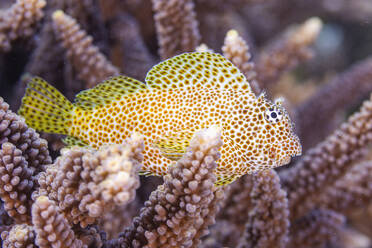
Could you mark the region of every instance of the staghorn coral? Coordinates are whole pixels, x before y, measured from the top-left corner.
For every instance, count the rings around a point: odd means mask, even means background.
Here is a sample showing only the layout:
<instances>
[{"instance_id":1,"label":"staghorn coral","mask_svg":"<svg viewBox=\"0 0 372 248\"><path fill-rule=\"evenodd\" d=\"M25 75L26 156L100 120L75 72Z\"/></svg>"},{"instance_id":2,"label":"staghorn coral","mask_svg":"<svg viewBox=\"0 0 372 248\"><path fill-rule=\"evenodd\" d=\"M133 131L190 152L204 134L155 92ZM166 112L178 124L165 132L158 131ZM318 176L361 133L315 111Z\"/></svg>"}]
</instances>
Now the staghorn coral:
<instances>
[{"instance_id":1,"label":"staghorn coral","mask_svg":"<svg viewBox=\"0 0 372 248\"><path fill-rule=\"evenodd\" d=\"M212 172L216 166L215 162L220 156L218 149L222 145L219 130L215 128L211 128L196 134L183 158L178 161L176 166L170 168L169 175L165 176L163 185L159 186L157 190L152 193L149 200L145 203L145 207L141 211L139 217L134 218L132 226L128 228L118 241L122 246L137 247L195 247L200 241L200 237L208 233L207 227L214 223L214 217L218 209L217 203L223 196L223 191L214 188L215 176Z\"/></svg>"},{"instance_id":2,"label":"staghorn coral","mask_svg":"<svg viewBox=\"0 0 372 248\"><path fill-rule=\"evenodd\" d=\"M33 229L32 226L31 226L24 224L17 224L12 226L12 227L9 231L5 231L1 233L1 239L3 240L2 247L7 248L35 248L37 247L35 243L35 234Z\"/></svg>"},{"instance_id":3,"label":"staghorn coral","mask_svg":"<svg viewBox=\"0 0 372 248\"><path fill-rule=\"evenodd\" d=\"M289 216L288 203L285 191L281 189L279 176L277 174L274 170L266 170L255 174L253 180L253 184L251 192L252 203L253 207L249 214L243 237L239 243L238 247L242 248L251 247L279 247L287 247L289 223Z\"/></svg>"},{"instance_id":4,"label":"staghorn coral","mask_svg":"<svg viewBox=\"0 0 372 248\"><path fill-rule=\"evenodd\" d=\"M310 198L315 198L329 185L331 185L345 174L356 160L360 159L366 146L371 143L372 135L371 131L372 125L371 119L372 111L372 104L371 99L365 101L359 111L351 116L346 123L343 123L340 128L315 147L309 150L293 168L283 171L282 178L284 187L287 191L289 200L292 219L303 215L312 208L304 202L311 202Z\"/></svg>"},{"instance_id":5,"label":"staghorn coral","mask_svg":"<svg viewBox=\"0 0 372 248\"><path fill-rule=\"evenodd\" d=\"M180 53L187 50L179 44L192 44L192 51L201 39L207 47L196 49L212 49L217 52L229 50L255 68L257 81L261 78L267 79L267 88L261 89L276 97L286 92L290 96L285 103L295 115L295 128L299 130L305 150L313 146L328 134L371 92L370 75L370 37L371 4L369 0L327 0L301 1L296 0L268 1L249 0L215 1L205 0L163 1L174 6L192 6L192 10L175 9L171 12L161 9L155 12L163 26L157 30L151 11L156 1L144 0L107 1L85 0L50 0L42 11L45 17L32 24L33 35L25 42L20 43L14 42L9 52L0 51L0 93L10 102L13 109L17 109L28 77L20 78L25 72L44 77L55 84L71 100L78 91L87 88L87 82L78 78L81 68L75 68L55 38L53 12L60 9L73 18L92 38L92 42L120 71L140 79L145 77L146 68L150 67L161 59L157 51ZM247 225L250 235L253 227L271 227L272 220L277 220L277 216L268 216L263 223L257 224L264 214L257 206L277 206L275 201L270 201L267 197L273 193L287 191L290 195L289 204L297 216L291 215L291 225L287 247L367 247L371 242L371 211L366 207L371 196L370 171L369 162L359 163L364 151L369 152L370 148L366 142L365 126L358 124L348 131L348 139L353 136L347 145L328 145L322 150L306 157L306 164L301 158L287 168L278 168L285 187L279 191L270 191L256 197L257 191L270 189L272 181L250 176L243 177L225 189L226 200L214 197L205 213L214 212L210 216L200 215L206 225L199 228L207 230L218 204L222 211L216 216L216 224L210 226L210 235L203 238L194 235L193 246L204 247L236 247ZM13 150L4 149L0 152L20 151L22 169L35 171L30 178L34 184L26 193L13 186L17 195L26 195L28 208L39 195L48 195L58 214L64 216L66 230L89 247L110 247L126 246L147 240L141 225L135 230L131 229L136 235L116 236L130 225L132 217L136 215L151 191L162 179L151 177L141 179L141 186L136 195L135 202L119 206L110 202L100 215L91 219L97 226L80 227L79 217L89 219L89 205L93 210L100 208L91 192L85 194L89 199L82 204L82 211L74 203L69 206L67 193L76 194L76 185L83 185L87 190L85 179L77 172L83 165L83 160L100 167L104 164L97 156L101 152L88 149L74 148L70 158L77 165L58 171L63 161L68 161L65 153L53 163L37 162L46 156L46 142L41 140L41 151L35 145L32 153L30 140L40 141L39 136L25 125L0 101L6 117L0 120L4 132L0 131L1 144L11 145ZM313 16L320 16L326 27L312 49L316 56L307 64L302 63L309 53L307 47L287 46L291 36L286 30L294 23L308 19ZM0 230L5 237L15 225L26 225L23 220L11 218L5 211L5 205L0 201L1 212ZM279 237L270 232L264 232L272 228L255 230L252 241L261 244ZM98 196L105 177L88 178L90 189L98 189ZM165 34L163 30L176 30L176 36L158 44L156 38ZM61 148L49 136L44 134L55 158ZM200 31L186 28L172 29L184 24L184 19L174 22L176 16L185 17L187 25L196 27L200 22ZM167 217L183 209L172 209L165 213L161 223L173 221ZM61 201L53 183L57 177L68 185L59 186ZM163 198L151 196L151 206L163 205ZM158 242L163 237L158 234L164 229L153 230L151 226L147 226ZM346 230L355 242L350 242L345 237L336 241L333 237L346 234ZM231 29L237 30L241 39L225 33ZM177 236L178 228L168 228L166 234ZM18 246L17 240L7 238L10 247ZM0 1L0 7L10 7L12 1ZM26 230L35 230L35 226L28 221ZM336 59L328 54L328 50L339 55ZM329 83L323 84L333 74L335 78ZM285 72L285 76L280 79L282 85L275 82ZM32 219L32 213L28 212L26 219ZM240 61L231 59L239 68ZM343 216L332 211L338 211L346 216L347 222ZM303 64L293 72L294 65ZM296 37L300 40L309 36L305 35ZM355 243L361 236L365 241ZM142 223L153 223L152 218ZM298 173L290 174L300 166ZM74 206L78 211L73 212L69 212ZM324 39L329 43L324 49ZM177 192L188 189L186 185ZM347 165L339 167L347 159ZM93 173L90 167L85 172ZM225 47L221 50L225 36ZM261 59L268 54L267 61ZM71 222L74 217L78 224ZM326 165L318 166L327 160ZM160 192L152 194L158 196Z\"/></svg>"},{"instance_id":6,"label":"staghorn coral","mask_svg":"<svg viewBox=\"0 0 372 248\"><path fill-rule=\"evenodd\" d=\"M358 207L363 206L371 201L372 187L372 161L365 161L352 166L352 168L332 185L326 188L320 195L315 198L313 197L307 198L305 202L302 202L302 205L312 208L320 207L322 208L331 209L341 213L346 213Z\"/></svg>"},{"instance_id":7,"label":"staghorn coral","mask_svg":"<svg viewBox=\"0 0 372 248\"><path fill-rule=\"evenodd\" d=\"M360 102L360 100L367 96L372 90L371 71L372 73L372 58L369 57L351 66L351 68L338 75L319 90L309 99L298 106L296 110L297 114L301 116L296 123L297 124L302 143L305 150L319 142L329 134L335 126L330 124L336 113L350 105L355 105ZM308 132L314 128L318 131L316 133ZM337 95L333 93L337 91ZM320 119L323 121L318 121Z\"/></svg>"},{"instance_id":8,"label":"staghorn coral","mask_svg":"<svg viewBox=\"0 0 372 248\"><path fill-rule=\"evenodd\" d=\"M40 173L39 178L40 190L34 194L33 199L40 195L46 195L48 198L57 202L60 209L70 223L78 224L82 227L92 224L107 211L111 210L115 205L120 206L126 204L134 198L134 190L139 186L138 177L138 172L142 158L141 152L143 148L142 139L137 135L133 135L126 146L117 145L103 148L96 152L92 150L81 148L77 148L63 151L61 157L52 165L47 168L46 172Z\"/></svg>"},{"instance_id":9,"label":"staghorn coral","mask_svg":"<svg viewBox=\"0 0 372 248\"><path fill-rule=\"evenodd\" d=\"M42 0L17 0L12 6L5 10L0 12L0 50L7 51L11 50L11 42L16 39L20 37L27 37L32 35L34 31L33 25L43 17L43 13L42 8L46 5L46 1Z\"/></svg>"},{"instance_id":10,"label":"staghorn coral","mask_svg":"<svg viewBox=\"0 0 372 248\"><path fill-rule=\"evenodd\" d=\"M155 59L149 51L144 42L140 33L139 25L135 19L127 13L126 15L122 15L113 20L112 29L113 31L111 35L113 38L114 42L112 54L112 59L116 65L120 65L120 68L123 68L123 73L128 76L141 80L143 80L145 75L149 70L155 63ZM122 30L122 32L117 32L117 30Z\"/></svg>"},{"instance_id":11,"label":"staghorn coral","mask_svg":"<svg viewBox=\"0 0 372 248\"><path fill-rule=\"evenodd\" d=\"M1 145L7 142L11 143L19 149L21 150L30 167L33 167L38 172L44 169L44 165L51 163L51 158L49 154L47 142L43 139L39 138L39 134L35 132L35 130L28 128L24 121L24 119L16 115L16 114L9 110L9 106L0 96L0 145Z\"/></svg>"},{"instance_id":12,"label":"staghorn coral","mask_svg":"<svg viewBox=\"0 0 372 248\"><path fill-rule=\"evenodd\" d=\"M53 201L49 200L46 196L39 196L36 200L32 208L32 222L35 230L36 236L35 242L40 248L55 247L67 247L76 248L83 247L87 248L82 241L75 237L75 235L70 226L64 217L64 215L60 213L58 208Z\"/></svg>"},{"instance_id":13,"label":"staghorn coral","mask_svg":"<svg viewBox=\"0 0 372 248\"><path fill-rule=\"evenodd\" d=\"M235 224L242 228L246 222L246 220L248 217L249 210L252 208L251 197L251 193L253 185L253 177L250 175L245 175L239 180L233 184L228 186L225 192L226 195L225 200L223 205L223 209L219 215L219 218L229 220L230 222Z\"/></svg>"},{"instance_id":14,"label":"staghorn coral","mask_svg":"<svg viewBox=\"0 0 372 248\"><path fill-rule=\"evenodd\" d=\"M73 66L78 72L79 78L85 81L88 88L93 86L110 76L119 75L119 70L109 62L96 46L92 45L92 37L88 36L85 31L82 30L76 20L60 10L53 13L53 18L55 33L61 38L63 45L67 51L67 55Z\"/></svg>"},{"instance_id":15,"label":"staghorn coral","mask_svg":"<svg viewBox=\"0 0 372 248\"><path fill-rule=\"evenodd\" d=\"M231 30L227 32L222 50L225 57L231 61L232 63L236 65L245 76L249 82L251 86L253 91L258 94L260 90L258 84L256 80L256 73L254 69L254 63L250 61L251 57L248 46L242 37L238 33L236 30Z\"/></svg>"},{"instance_id":16,"label":"staghorn coral","mask_svg":"<svg viewBox=\"0 0 372 248\"><path fill-rule=\"evenodd\" d=\"M152 0L153 5L155 24L157 31L157 36L159 43L159 53L161 58L165 59L184 52L190 51L194 51L199 42L200 38L197 21L195 17L194 4L192 0L179 1L177 0Z\"/></svg>"},{"instance_id":17,"label":"staghorn coral","mask_svg":"<svg viewBox=\"0 0 372 248\"><path fill-rule=\"evenodd\" d=\"M31 197L31 193L36 189L37 185L36 174L43 170L45 165L52 162L47 149L47 144L45 140L39 138L39 136L33 129L29 129L22 119L8 109L9 106L0 97L0 175L0 196L4 204L5 211L18 222L26 222L30 220L29 216L32 202Z\"/></svg>"},{"instance_id":18,"label":"staghorn coral","mask_svg":"<svg viewBox=\"0 0 372 248\"><path fill-rule=\"evenodd\" d=\"M310 50L308 48L315 40L323 26L319 18L311 18L298 27L290 29L281 37L266 48L260 55L256 63L257 79L261 88L266 88L278 79L282 73L294 67L299 63L310 58L311 54Z\"/></svg>"},{"instance_id":19,"label":"staghorn coral","mask_svg":"<svg viewBox=\"0 0 372 248\"><path fill-rule=\"evenodd\" d=\"M325 247L325 242L338 239L341 232L341 226L345 220L344 216L332 211L328 210L313 210L308 214L292 224L290 234L291 240L287 247L294 248L298 247L311 248L316 248Z\"/></svg>"},{"instance_id":20,"label":"staghorn coral","mask_svg":"<svg viewBox=\"0 0 372 248\"><path fill-rule=\"evenodd\" d=\"M11 143L5 143L1 145L0 156L0 196L4 203L4 207L8 214L18 222L25 222L29 221L29 213L32 202L30 198L31 194L35 189L35 180L33 177L35 171L32 167L28 167L28 163L22 154L22 151L18 149Z\"/></svg>"}]
</instances>

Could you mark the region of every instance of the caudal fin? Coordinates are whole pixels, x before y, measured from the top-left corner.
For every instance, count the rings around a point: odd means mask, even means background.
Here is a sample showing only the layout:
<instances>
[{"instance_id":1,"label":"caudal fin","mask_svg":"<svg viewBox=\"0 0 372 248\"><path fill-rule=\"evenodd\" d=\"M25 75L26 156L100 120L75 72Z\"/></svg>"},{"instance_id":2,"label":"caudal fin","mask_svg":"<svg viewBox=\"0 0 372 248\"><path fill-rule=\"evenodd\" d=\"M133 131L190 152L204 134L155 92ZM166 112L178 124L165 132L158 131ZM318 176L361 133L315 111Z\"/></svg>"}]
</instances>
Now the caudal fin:
<instances>
[{"instance_id":1,"label":"caudal fin","mask_svg":"<svg viewBox=\"0 0 372 248\"><path fill-rule=\"evenodd\" d=\"M41 78L35 77L28 84L25 95L22 100L22 104L18 112L21 115L25 118L26 124L35 129L41 131L68 135L69 131L68 130L72 123L72 111L74 107L72 103L68 100L56 89Z\"/></svg>"}]
</instances>

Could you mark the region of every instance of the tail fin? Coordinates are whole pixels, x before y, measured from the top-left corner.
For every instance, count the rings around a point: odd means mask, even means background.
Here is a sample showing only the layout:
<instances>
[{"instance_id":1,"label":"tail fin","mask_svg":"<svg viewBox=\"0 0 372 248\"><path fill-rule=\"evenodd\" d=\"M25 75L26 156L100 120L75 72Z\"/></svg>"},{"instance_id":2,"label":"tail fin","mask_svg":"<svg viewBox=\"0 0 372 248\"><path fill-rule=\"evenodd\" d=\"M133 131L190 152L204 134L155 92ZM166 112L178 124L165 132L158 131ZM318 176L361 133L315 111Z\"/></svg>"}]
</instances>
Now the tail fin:
<instances>
[{"instance_id":1,"label":"tail fin","mask_svg":"<svg viewBox=\"0 0 372 248\"><path fill-rule=\"evenodd\" d=\"M49 132L50 133L69 134L68 130L72 123L72 111L74 107L72 103L65 98L59 91L40 78L34 77L28 84L25 95L22 100L22 104L18 112L21 115L25 118L26 124L35 129L41 131Z\"/></svg>"}]
</instances>

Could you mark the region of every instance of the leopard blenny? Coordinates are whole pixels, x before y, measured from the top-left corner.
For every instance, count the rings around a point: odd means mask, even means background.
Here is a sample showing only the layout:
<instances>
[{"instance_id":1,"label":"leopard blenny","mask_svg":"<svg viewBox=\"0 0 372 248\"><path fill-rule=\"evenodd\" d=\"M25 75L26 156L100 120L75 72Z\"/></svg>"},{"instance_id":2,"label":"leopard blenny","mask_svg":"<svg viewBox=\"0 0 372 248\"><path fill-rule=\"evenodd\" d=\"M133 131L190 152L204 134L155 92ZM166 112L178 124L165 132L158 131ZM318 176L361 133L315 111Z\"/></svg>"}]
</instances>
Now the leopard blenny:
<instances>
[{"instance_id":1,"label":"leopard blenny","mask_svg":"<svg viewBox=\"0 0 372 248\"><path fill-rule=\"evenodd\" d=\"M142 174L153 175L166 175L168 167L172 165L184 154L189 143L196 131L213 126L218 126L221 130L223 145L220 150L221 154L216 171L218 185L228 184L243 175L289 163L291 156L301 155L301 146L298 138L293 130L293 125L286 111L279 101L270 102L263 93L256 97L244 76L234 65L219 54L201 52L199 53L186 53L169 59L154 66L148 73L145 80L146 84L126 76L119 76L108 79L95 87L81 92L76 97L75 102L71 103L57 90L40 78L34 78L28 85L19 113L24 116L28 125L38 130L42 131L67 135L65 142L70 145L84 145L96 148L104 145L122 143L134 132L140 132L144 137L145 147Z\"/></svg>"}]
</instances>

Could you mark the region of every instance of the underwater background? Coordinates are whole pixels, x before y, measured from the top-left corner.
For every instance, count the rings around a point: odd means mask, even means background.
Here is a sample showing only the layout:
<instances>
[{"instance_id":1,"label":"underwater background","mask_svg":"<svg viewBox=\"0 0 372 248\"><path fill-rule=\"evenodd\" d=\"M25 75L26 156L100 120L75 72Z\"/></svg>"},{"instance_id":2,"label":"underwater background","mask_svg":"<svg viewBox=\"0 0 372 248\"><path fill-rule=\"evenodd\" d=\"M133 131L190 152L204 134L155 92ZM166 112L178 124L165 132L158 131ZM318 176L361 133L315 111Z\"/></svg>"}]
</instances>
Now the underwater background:
<instances>
[{"instance_id":1,"label":"underwater background","mask_svg":"<svg viewBox=\"0 0 372 248\"><path fill-rule=\"evenodd\" d=\"M368 0L96 0L0 0L0 227L2 247L294 247L365 248L372 247L372 56L372 2ZM236 65L248 80L253 91L258 95L264 91L273 100L282 97L302 146L302 156L292 159L290 164L244 176L225 187L215 187L214 171L222 143L218 131L211 129L196 133L186 153L164 178L138 176L143 158L143 140L134 134L125 144L108 146L95 150L88 148L66 148L62 140L63 136L34 131L17 113L28 82L35 76L45 79L72 101L78 92L95 86L111 76L124 75L143 81L148 71L161 61L183 53L208 51L219 53Z\"/></svg>"}]
</instances>

